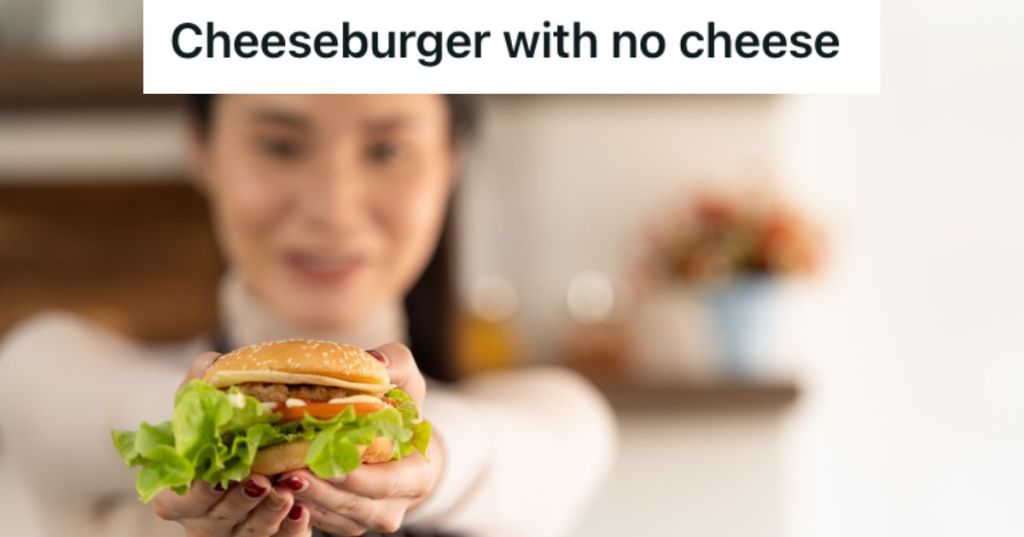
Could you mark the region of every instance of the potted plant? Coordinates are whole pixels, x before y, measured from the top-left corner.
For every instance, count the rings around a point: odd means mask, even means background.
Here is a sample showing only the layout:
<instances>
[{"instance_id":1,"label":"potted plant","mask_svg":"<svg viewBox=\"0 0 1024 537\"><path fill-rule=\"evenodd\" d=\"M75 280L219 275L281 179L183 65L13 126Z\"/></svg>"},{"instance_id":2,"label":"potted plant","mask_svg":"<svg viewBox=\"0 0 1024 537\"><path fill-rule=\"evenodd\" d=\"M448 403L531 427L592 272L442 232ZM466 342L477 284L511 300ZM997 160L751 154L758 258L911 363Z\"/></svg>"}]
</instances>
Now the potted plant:
<instances>
[{"instance_id":1,"label":"potted plant","mask_svg":"<svg viewBox=\"0 0 1024 537\"><path fill-rule=\"evenodd\" d=\"M820 262L821 238L816 228L791 206L777 199L754 195L729 195L705 192L686 199L682 205L669 212L652 230L643 265L648 279L656 284L679 284L700 290L706 306L712 332L711 338L725 374L740 377L751 377L760 373L772 333L772 308L779 280L813 272Z\"/></svg>"}]
</instances>

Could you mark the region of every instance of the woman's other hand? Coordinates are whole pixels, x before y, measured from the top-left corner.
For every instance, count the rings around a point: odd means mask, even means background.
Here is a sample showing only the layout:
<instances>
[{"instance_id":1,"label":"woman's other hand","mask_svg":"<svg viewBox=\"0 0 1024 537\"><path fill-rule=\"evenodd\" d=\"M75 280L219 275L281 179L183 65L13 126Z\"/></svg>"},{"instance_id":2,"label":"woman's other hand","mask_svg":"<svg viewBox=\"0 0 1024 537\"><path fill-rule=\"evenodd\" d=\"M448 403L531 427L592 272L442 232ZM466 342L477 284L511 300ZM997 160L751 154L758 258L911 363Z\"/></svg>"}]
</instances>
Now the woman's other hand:
<instances>
[{"instance_id":1,"label":"woman's other hand","mask_svg":"<svg viewBox=\"0 0 1024 537\"><path fill-rule=\"evenodd\" d=\"M273 487L265 476L253 475L244 481L225 490L218 490L203 482L196 481L184 496L166 489L157 495L153 504L154 511L160 518L181 523L188 537L307 537L311 536L310 514L308 510L295 503L291 491L281 487Z\"/></svg>"},{"instance_id":2,"label":"woman's other hand","mask_svg":"<svg viewBox=\"0 0 1024 537\"><path fill-rule=\"evenodd\" d=\"M205 352L195 359L180 386L179 389L193 379L203 379L207 370L222 354L215 352Z\"/></svg>"},{"instance_id":3,"label":"woman's other hand","mask_svg":"<svg viewBox=\"0 0 1024 537\"><path fill-rule=\"evenodd\" d=\"M427 498L433 491L443 467L443 452L435 435L428 450L430 461L415 452L399 461L376 464L364 464L343 478L328 481L320 479L305 470L285 473L277 481L278 485L285 485L310 512L313 526L328 532L343 535L361 535L369 531L393 532L399 528L407 513ZM422 408L426 390L426 384L408 348L400 344L390 344L369 352L386 364L392 382L409 394L418 408Z\"/></svg>"}]
</instances>

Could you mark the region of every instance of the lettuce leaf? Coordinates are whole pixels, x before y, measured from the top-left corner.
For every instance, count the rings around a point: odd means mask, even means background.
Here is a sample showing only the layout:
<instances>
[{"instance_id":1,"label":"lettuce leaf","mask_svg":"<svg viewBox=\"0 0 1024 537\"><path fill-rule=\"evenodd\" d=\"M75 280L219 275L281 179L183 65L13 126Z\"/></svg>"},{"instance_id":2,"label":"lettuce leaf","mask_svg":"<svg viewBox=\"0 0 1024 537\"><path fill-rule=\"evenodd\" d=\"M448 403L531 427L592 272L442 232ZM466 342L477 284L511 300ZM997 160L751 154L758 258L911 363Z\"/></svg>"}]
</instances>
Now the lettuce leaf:
<instances>
[{"instance_id":1,"label":"lettuce leaf","mask_svg":"<svg viewBox=\"0 0 1024 537\"><path fill-rule=\"evenodd\" d=\"M275 444L300 440L311 441L305 461L310 470L319 477L334 478L347 474L360 465L360 446L370 445L379 435L389 438L397 444L392 460L398 460L417 450L425 456L430 436L430 423L419 420L419 412L407 394L399 389L390 390L385 396L397 402L397 408L388 408L358 417L352 407L328 420L321 420L307 415L299 420L279 424L280 415L269 410L254 398L245 396L234 387L226 392L194 379L177 393L172 420L156 425L142 423L137 431L111 431L113 443L127 466L141 468L136 478L136 487L141 501L148 502L165 487L181 494L185 494L194 480L224 487L247 478L258 449Z\"/></svg>"}]
</instances>

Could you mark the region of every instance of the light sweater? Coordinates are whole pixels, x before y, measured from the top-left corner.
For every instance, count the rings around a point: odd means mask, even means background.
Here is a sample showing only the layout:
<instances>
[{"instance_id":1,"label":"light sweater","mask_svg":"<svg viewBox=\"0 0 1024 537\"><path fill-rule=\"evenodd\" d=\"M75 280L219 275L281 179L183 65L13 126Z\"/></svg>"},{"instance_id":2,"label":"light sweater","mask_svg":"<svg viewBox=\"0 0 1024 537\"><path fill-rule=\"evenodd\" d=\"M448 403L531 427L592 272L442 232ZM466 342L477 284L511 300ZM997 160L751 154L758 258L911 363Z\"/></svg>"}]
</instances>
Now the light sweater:
<instances>
[{"instance_id":1,"label":"light sweater","mask_svg":"<svg viewBox=\"0 0 1024 537\"><path fill-rule=\"evenodd\" d=\"M170 418L174 393L193 359L211 346L207 337L171 345L147 345L129 340L83 318L67 313L48 313L33 318L12 329L0 348L0 455L15 472L5 477L4 484L30 495L39 519L35 522L45 536L179 536L184 533L177 524L160 520L135 498L133 470L124 467L112 445L109 430L136 428L141 421L160 422ZM469 535L529 537L561 536L570 531L606 473L615 451L615 424L606 403L584 380L562 369L549 367L481 374L452 386L430 384L422 413L431 420L446 449L446 469L431 497L406 518L408 524ZM405 321L398 306L383 309L362 325L344 333L314 334L291 330L271 313L237 278L226 276L220 290L221 315L229 343L234 346L286 337L322 337L369 348L391 341L404 341Z\"/></svg>"}]
</instances>

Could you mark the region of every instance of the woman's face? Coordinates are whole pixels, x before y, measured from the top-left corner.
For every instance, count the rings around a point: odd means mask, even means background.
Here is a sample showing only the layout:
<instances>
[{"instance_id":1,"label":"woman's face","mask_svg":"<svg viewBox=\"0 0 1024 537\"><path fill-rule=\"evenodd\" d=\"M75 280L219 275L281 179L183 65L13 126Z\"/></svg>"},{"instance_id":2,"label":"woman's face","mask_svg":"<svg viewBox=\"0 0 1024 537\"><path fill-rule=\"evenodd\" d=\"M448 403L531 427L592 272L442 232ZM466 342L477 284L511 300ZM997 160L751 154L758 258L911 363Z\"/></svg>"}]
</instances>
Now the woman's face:
<instances>
[{"instance_id":1,"label":"woman's face","mask_svg":"<svg viewBox=\"0 0 1024 537\"><path fill-rule=\"evenodd\" d=\"M254 291L285 319L304 327L323 329L344 327L401 298L417 278L436 244L452 184L454 161L447 104L441 95L235 95L216 97L211 112L211 129L205 137L196 135L195 155L213 210L215 222L227 259Z\"/></svg>"}]
</instances>

